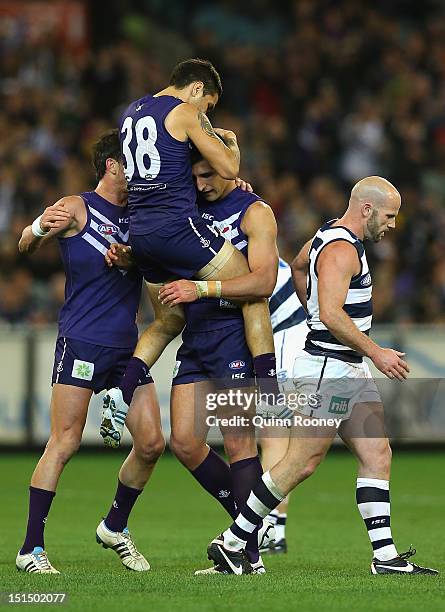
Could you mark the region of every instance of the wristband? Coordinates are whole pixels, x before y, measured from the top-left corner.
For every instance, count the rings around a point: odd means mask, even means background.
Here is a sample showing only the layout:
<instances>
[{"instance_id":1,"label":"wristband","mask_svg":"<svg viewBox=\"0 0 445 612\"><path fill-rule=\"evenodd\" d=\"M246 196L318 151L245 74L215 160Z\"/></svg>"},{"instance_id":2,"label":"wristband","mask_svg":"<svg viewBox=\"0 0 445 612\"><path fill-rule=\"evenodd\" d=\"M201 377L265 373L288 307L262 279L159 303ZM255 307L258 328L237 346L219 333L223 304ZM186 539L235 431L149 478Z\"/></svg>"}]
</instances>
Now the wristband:
<instances>
[{"instance_id":1,"label":"wristband","mask_svg":"<svg viewBox=\"0 0 445 612\"><path fill-rule=\"evenodd\" d=\"M218 298L221 297L222 289L222 285L221 281L193 281L195 282L198 299L210 297L214 297Z\"/></svg>"},{"instance_id":2,"label":"wristband","mask_svg":"<svg viewBox=\"0 0 445 612\"><path fill-rule=\"evenodd\" d=\"M31 230L34 236L37 237L41 238L47 235L47 233L51 230L42 230L41 225L40 227L40 222L42 215L38 216L33 222L31 226Z\"/></svg>"}]
</instances>

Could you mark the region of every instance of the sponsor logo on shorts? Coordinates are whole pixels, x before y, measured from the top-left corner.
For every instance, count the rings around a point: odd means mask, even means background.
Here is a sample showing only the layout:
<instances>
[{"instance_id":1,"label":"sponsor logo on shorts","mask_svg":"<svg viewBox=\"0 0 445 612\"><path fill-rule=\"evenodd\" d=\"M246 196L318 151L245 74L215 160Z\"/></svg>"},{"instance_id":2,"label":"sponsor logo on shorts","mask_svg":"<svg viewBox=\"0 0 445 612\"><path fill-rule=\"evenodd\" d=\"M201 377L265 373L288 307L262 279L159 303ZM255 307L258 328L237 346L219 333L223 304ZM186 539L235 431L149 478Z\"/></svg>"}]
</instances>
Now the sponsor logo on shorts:
<instances>
[{"instance_id":1,"label":"sponsor logo on shorts","mask_svg":"<svg viewBox=\"0 0 445 612\"><path fill-rule=\"evenodd\" d=\"M177 375L179 371L181 363L181 361L176 361L175 366L174 366L172 374L172 378L175 378Z\"/></svg>"},{"instance_id":2,"label":"sponsor logo on shorts","mask_svg":"<svg viewBox=\"0 0 445 612\"><path fill-rule=\"evenodd\" d=\"M229 364L229 368L234 370L243 368L246 364L244 361L240 360L234 360Z\"/></svg>"},{"instance_id":3,"label":"sponsor logo on shorts","mask_svg":"<svg viewBox=\"0 0 445 612\"><path fill-rule=\"evenodd\" d=\"M109 236L118 234L119 230L120 229L116 226L112 224L103 224L99 225L98 230L101 234Z\"/></svg>"},{"instance_id":4,"label":"sponsor logo on shorts","mask_svg":"<svg viewBox=\"0 0 445 612\"><path fill-rule=\"evenodd\" d=\"M364 287L370 286L371 284L371 276L369 272L360 282L360 285Z\"/></svg>"},{"instance_id":5,"label":"sponsor logo on shorts","mask_svg":"<svg viewBox=\"0 0 445 612\"><path fill-rule=\"evenodd\" d=\"M218 496L220 499L224 499L229 497L230 496L230 492L231 491L222 489L222 490L219 491Z\"/></svg>"},{"instance_id":6,"label":"sponsor logo on shorts","mask_svg":"<svg viewBox=\"0 0 445 612\"><path fill-rule=\"evenodd\" d=\"M208 248L210 245L210 241L206 239L202 236L201 235L200 240L201 244L203 248Z\"/></svg>"},{"instance_id":7,"label":"sponsor logo on shorts","mask_svg":"<svg viewBox=\"0 0 445 612\"><path fill-rule=\"evenodd\" d=\"M336 396L332 396L328 411L328 412L336 414L343 415L347 414L350 398L344 398Z\"/></svg>"},{"instance_id":8,"label":"sponsor logo on shorts","mask_svg":"<svg viewBox=\"0 0 445 612\"><path fill-rule=\"evenodd\" d=\"M74 362L71 377L89 381L92 380L94 372L94 363L79 360L75 359Z\"/></svg>"}]
</instances>

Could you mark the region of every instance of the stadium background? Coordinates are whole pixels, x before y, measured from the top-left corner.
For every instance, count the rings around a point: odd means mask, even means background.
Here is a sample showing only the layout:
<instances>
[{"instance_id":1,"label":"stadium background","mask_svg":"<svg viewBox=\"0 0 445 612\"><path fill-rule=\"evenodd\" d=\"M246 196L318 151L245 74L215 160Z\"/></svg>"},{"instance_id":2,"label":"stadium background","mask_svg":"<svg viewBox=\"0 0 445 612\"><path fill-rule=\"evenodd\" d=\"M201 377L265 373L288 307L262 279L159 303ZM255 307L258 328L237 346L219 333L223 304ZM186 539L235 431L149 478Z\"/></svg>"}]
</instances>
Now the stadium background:
<instances>
[{"instance_id":1,"label":"stadium background","mask_svg":"<svg viewBox=\"0 0 445 612\"><path fill-rule=\"evenodd\" d=\"M210 58L221 72L225 92L211 122L236 131L242 154L242 174L272 206L278 219L281 255L289 261L323 221L342 213L351 184L363 176L377 174L389 178L401 191L403 204L395 232L367 250L373 272L376 337L391 346L405 347L417 381L428 388L427 401L418 406L413 381L408 409L402 392L390 395L395 437L405 441L445 441L443 374L445 363L445 9L441 1L294 0L276 3L266 0L204 2L200 0L40 1L0 1L0 437L2 472L2 527L1 590L43 590L39 581L28 582L11 575L26 516L26 485L37 455L11 452L44 444L48 429L49 376L58 310L63 300L64 279L56 244L31 258L18 254L17 244L22 228L62 195L80 192L95 184L89 159L91 144L105 130L116 125L120 111L128 101L163 87L175 62L191 56ZM139 548L149 547L160 572L151 576L148 589L143 577L122 575L115 559L89 545L97 514L108 506L121 456L82 454L67 467L49 525L47 542L75 580L50 584L60 589L63 584L83 610L128 605L141 610L150 595L158 610L179 604L184 609L248 609L249 597L255 610L300 606L302 610L350 608L351 592L360 593L355 610L380 610L441 609L439 586L386 583L390 588L371 585L366 574L367 543L353 505L353 462L348 456L334 455L298 495L288 538L295 555L269 561L274 571L265 580L267 593L258 601L255 583L246 581L240 586L199 582L183 578L202 563L205 544L226 519L170 456L162 459L146 502L136 508L133 523ZM413 523L425 562L443 564L443 483L444 456L440 450L432 453L403 452L395 461L394 505L399 515L398 530L407 545ZM157 375L167 428L169 380L175 348L171 348ZM84 441L96 442L97 402ZM107 572L108 581L88 575L88 564ZM145 302L140 311L140 324L150 321L151 311ZM78 519L67 536L66 514L71 511ZM190 501L179 517L177 509L185 496ZM90 488L78 496L80 480ZM316 516L321 512L327 520L321 528ZM339 549L348 551L339 568ZM64 560L67 544L74 557ZM174 544L170 533L178 528Z\"/></svg>"}]
</instances>

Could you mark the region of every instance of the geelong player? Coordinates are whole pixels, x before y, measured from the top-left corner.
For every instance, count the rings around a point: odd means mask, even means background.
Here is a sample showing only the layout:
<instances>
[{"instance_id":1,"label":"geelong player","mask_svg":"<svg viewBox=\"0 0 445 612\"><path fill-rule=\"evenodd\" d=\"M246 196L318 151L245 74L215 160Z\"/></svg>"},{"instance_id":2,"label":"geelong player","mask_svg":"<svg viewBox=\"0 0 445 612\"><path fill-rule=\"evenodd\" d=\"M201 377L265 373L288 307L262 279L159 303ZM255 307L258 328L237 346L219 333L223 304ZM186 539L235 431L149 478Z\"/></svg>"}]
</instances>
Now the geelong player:
<instances>
[{"instance_id":1,"label":"geelong player","mask_svg":"<svg viewBox=\"0 0 445 612\"><path fill-rule=\"evenodd\" d=\"M409 561L415 550L399 554L393 541L390 523L390 505L389 486L391 451L384 429L383 408L379 394L363 356L370 358L378 370L391 379L405 380L409 370L401 352L379 346L369 338L372 316L372 284L363 244L364 240L379 241L388 230L394 229L401 202L400 195L393 185L381 177L368 177L357 183L352 190L348 208L342 218L326 223L298 255L293 265L294 277L299 297L307 307L309 331L305 347L305 355L295 361L296 389L305 394L316 393L317 405L300 409L303 414L314 418L318 425L306 426L295 419L286 456L259 480L231 527L208 546L209 557L228 572L239 574L252 572L244 551L249 535L292 489L312 474L324 457L337 432L336 427L330 427L327 419L335 416L342 420L338 433L357 458L359 464L356 491L357 504L369 535L373 551L371 570L373 574L438 574L437 570L421 567ZM327 425L322 427L321 416Z\"/></svg>"},{"instance_id":2,"label":"geelong player","mask_svg":"<svg viewBox=\"0 0 445 612\"><path fill-rule=\"evenodd\" d=\"M59 573L51 564L44 549L44 527L60 476L67 462L79 447L91 395L115 384L120 379L137 342L136 316L141 292L141 275L135 270L127 273L106 267L104 255L112 242L128 240L127 185L124 175L117 130L103 136L94 147L93 161L99 183L94 191L66 197L46 209L23 233L19 243L19 251L32 253L53 238L58 238L66 275L66 300L61 310L52 381L53 385L51 405L51 435L31 478L28 525L25 540L17 556L16 563L18 569L34 573ZM138 571L150 569L148 562L137 550L127 528L127 522L131 509L145 486L164 447L158 404L153 382L148 371L141 373L126 424L133 437L133 448L120 469L117 491L109 512L97 529L97 540L117 553L126 567Z\"/></svg>"},{"instance_id":3,"label":"geelong player","mask_svg":"<svg viewBox=\"0 0 445 612\"><path fill-rule=\"evenodd\" d=\"M210 61L192 59L180 63L173 71L168 87L154 95L148 95L130 104L123 114L120 128L122 149L125 161L125 172L128 183L128 198L130 217L130 243L136 263L148 282L161 284L174 278L194 278L200 281L197 286L202 297L221 297L221 281L250 273L247 261L237 249L199 215L196 203L196 193L190 166L190 143L194 144L202 155L223 178L234 179L239 171L240 154L235 133L223 130L214 130L205 114L213 109L222 93L221 79ZM114 447L119 445L125 415L138 380L149 363L154 363L158 354L157 340L150 334L145 338L152 341L138 345L118 389L112 389L105 399L101 433L106 444ZM276 368L272 331L266 300L258 298L242 304L248 346L253 357L256 376L262 381L263 391L277 393Z\"/></svg>"}]
</instances>

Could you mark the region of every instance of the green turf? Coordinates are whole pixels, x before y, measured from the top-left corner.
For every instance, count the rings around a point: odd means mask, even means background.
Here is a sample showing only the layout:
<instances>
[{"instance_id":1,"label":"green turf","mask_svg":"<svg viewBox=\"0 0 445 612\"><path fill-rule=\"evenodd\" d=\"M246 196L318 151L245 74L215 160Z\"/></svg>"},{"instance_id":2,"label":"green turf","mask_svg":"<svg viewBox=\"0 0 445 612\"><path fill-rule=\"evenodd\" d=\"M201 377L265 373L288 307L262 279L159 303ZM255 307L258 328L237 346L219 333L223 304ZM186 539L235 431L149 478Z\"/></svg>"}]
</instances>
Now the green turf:
<instances>
[{"instance_id":1,"label":"green turf","mask_svg":"<svg viewBox=\"0 0 445 612\"><path fill-rule=\"evenodd\" d=\"M46 528L46 546L53 564L63 573L59 576L37 576L15 572L14 559L24 534L27 509L27 485L36 457L29 455L0 456L2 480L1 511L0 592L68 592L68 599L62 610L126 610L198 612L202 610L303 611L347 610L352 612L427 611L445 610L443 573L439 578L398 576L374 577L369 574L370 548L366 532L355 505L355 465L350 455L337 453L330 455L315 475L301 486L293 496L287 535L290 553L267 558L268 575L262 576L193 576L193 569L206 567L206 544L229 522L219 505L206 495L182 467L169 455L162 459L149 487L134 509L130 525L138 547L150 560L152 572L139 574L126 571L112 551L103 549L95 543L95 527L109 506L115 486L117 471L123 455L104 452L100 454L82 454L72 460L62 478ZM411 454L403 452L395 455L393 467L392 499L393 533L401 551L413 544L418 550L417 561L445 571L444 554L445 454Z\"/></svg>"}]
</instances>

